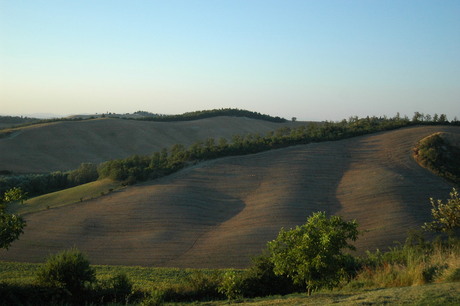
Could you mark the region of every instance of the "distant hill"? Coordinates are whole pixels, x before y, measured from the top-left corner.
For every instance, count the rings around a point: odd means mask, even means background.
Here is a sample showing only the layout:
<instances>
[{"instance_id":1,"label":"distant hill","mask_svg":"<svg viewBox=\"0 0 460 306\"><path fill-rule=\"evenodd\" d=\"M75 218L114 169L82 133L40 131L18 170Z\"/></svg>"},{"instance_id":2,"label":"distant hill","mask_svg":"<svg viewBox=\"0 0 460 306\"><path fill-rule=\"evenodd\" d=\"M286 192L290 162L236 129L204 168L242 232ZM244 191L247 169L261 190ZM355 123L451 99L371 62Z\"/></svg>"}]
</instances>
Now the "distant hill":
<instances>
[{"instance_id":1,"label":"distant hill","mask_svg":"<svg viewBox=\"0 0 460 306\"><path fill-rule=\"evenodd\" d=\"M268 241L274 239L282 226L288 228L304 223L307 216L316 211L325 211L329 214L340 215L347 219L357 219L361 229L367 231L357 240L358 251L383 249L406 237L407 230L417 228L430 219L429 197L446 198L453 185L419 165L412 156L412 149L420 139L437 132L446 133L452 139L460 139L460 127L446 126L415 126L342 140L295 146L251 155L228 157L201 163L160 179L129 187L92 200L24 215L28 223L24 234L8 251L0 250L0 259L14 261L42 261L49 254L74 245L86 252L93 263L155 266L215 268L248 266L251 256L259 253ZM114 119L88 121L83 124L81 130L72 125L60 124L47 126L49 139L69 137L71 143L89 133L93 145L101 142L115 132L110 126L117 126L121 130L110 140L117 139L144 147L151 139L160 138L166 139L178 131L204 131L208 129L221 134L237 125L242 127L247 121L254 130L254 120L239 118L214 118L193 122L167 123L170 133L155 131L158 123L123 121L137 128L129 129ZM132 138L125 134L129 131L141 131ZM176 136L176 140L193 138L184 132L184 136ZM98 147L95 152L107 152ZM54 148L62 146L61 140Z\"/></svg>"},{"instance_id":2,"label":"distant hill","mask_svg":"<svg viewBox=\"0 0 460 306\"><path fill-rule=\"evenodd\" d=\"M222 109L217 109L196 111L173 115L169 114L161 114L144 111L137 111L133 113L120 114L108 112L109 113L97 114L73 115L67 117L67 119L83 119L106 118L115 118L130 119L152 121L163 122L186 121L196 120L221 116L243 117L268 121L281 123L287 121L286 119L275 116L275 117L257 112L239 109L229 108L220 108Z\"/></svg>"},{"instance_id":3,"label":"distant hill","mask_svg":"<svg viewBox=\"0 0 460 306\"><path fill-rule=\"evenodd\" d=\"M0 129L9 128L24 124L28 124L38 122L41 120L37 118L26 117L20 116L0 116Z\"/></svg>"},{"instance_id":4,"label":"distant hill","mask_svg":"<svg viewBox=\"0 0 460 306\"><path fill-rule=\"evenodd\" d=\"M257 133L264 134L284 126L298 126L302 122L289 122L279 123L243 117L236 117L222 116L188 121L158 122L104 118L88 120L78 120L56 121L28 126L7 131L3 131L3 137L0 137L0 171L5 170L17 173L35 173L73 169L77 167L83 162L99 163L110 159L127 157L134 154L150 154L163 148L167 148L177 143L187 145L210 137L217 138L222 137L230 139L235 134L252 134Z\"/></svg>"}]
</instances>

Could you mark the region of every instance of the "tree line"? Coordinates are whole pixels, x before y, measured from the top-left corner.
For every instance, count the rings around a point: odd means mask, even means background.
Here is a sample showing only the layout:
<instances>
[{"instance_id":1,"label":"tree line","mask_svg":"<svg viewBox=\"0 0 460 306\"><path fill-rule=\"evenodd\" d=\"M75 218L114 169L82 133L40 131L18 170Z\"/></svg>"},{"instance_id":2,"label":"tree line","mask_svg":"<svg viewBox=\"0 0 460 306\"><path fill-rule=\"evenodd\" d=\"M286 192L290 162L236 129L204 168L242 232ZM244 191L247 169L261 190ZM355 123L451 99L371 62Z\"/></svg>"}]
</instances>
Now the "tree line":
<instances>
[{"instance_id":1,"label":"tree line","mask_svg":"<svg viewBox=\"0 0 460 306\"><path fill-rule=\"evenodd\" d=\"M282 127L263 136L259 134L235 135L230 139L222 138L217 139L211 138L196 142L188 147L181 144L177 144L145 156L135 155L122 159L116 159L104 162L98 165L83 162L77 170L64 172L60 171L46 174L23 175L19 176L11 175L0 176L0 193L14 187L19 187L33 196L51 192L75 186L104 178L108 178L122 182L127 185L146 180L159 178L177 171L185 167L203 161L228 156L251 154L274 149L315 142L338 140L366 134L414 125L423 125L444 124L459 125L459 121L455 119L449 122L444 114L431 116L415 113L411 120L406 116L402 117L398 114L392 118L382 117L367 117L363 118L353 117L337 122L329 122L311 123L295 127Z\"/></svg>"},{"instance_id":2,"label":"tree line","mask_svg":"<svg viewBox=\"0 0 460 306\"><path fill-rule=\"evenodd\" d=\"M154 116L150 115L144 116L146 117L136 119L136 120L157 121L162 122L185 121L197 120L219 116L224 116L245 117L255 119L281 123L282 122L286 122L287 120L283 118L277 116L275 117L260 113L246 110L229 108L221 108L223 109L204 110L200 111L188 112L178 115L167 115L155 114ZM145 114L145 112L136 112L140 114Z\"/></svg>"},{"instance_id":3,"label":"tree line","mask_svg":"<svg viewBox=\"0 0 460 306\"><path fill-rule=\"evenodd\" d=\"M0 195L9 190L16 187L21 189L31 196L36 196L76 186L97 180L99 177L97 170L97 165L90 163L82 163L77 169L65 172L59 171L49 173L41 174L11 175L0 175Z\"/></svg>"},{"instance_id":4,"label":"tree line","mask_svg":"<svg viewBox=\"0 0 460 306\"><path fill-rule=\"evenodd\" d=\"M422 114L421 118L418 114L411 120L407 117L396 116L392 118L380 117L368 117L362 118L354 117L338 122L311 123L297 127L282 127L263 136L259 134L235 135L229 140L222 138L217 139L209 138L203 141L198 141L187 148L183 145L177 143L168 149L164 149L149 156L143 156L135 155L127 158L108 161L100 164L98 168L99 178L109 178L129 184L145 180L158 178L172 173L192 164L207 160L228 156L251 154L290 146L325 141L338 140L371 133L399 128L412 125L421 124L459 124L458 121L448 121L445 115L430 117L431 121L425 120L426 116ZM437 121L432 120L437 117Z\"/></svg>"}]
</instances>

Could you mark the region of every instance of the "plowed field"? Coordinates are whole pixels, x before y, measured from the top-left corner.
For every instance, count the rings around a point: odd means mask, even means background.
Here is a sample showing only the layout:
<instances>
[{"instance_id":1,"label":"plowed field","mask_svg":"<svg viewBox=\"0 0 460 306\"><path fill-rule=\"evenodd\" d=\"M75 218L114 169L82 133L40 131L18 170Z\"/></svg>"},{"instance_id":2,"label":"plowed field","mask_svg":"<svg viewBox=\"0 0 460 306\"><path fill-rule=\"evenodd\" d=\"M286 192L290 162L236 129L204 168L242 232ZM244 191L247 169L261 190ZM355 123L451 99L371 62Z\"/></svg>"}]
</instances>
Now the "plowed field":
<instances>
[{"instance_id":1,"label":"plowed field","mask_svg":"<svg viewBox=\"0 0 460 306\"><path fill-rule=\"evenodd\" d=\"M135 154L148 155L163 148L168 148L175 144L182 144L187 146L196 142L212 137L217 140L220 136L229 139L236 134L245 135L251 133L259 133L263 135L284 126L295 126L303 123L297 122L276 123L240 117L216 117L200 120L177 122L156 122L114 119L98 119L82 121L68 121L46 124L35 125L22 128L12 129L8 136L0 138L0 170L7 170L16 173L35 173L55 171L59 170L63 171L77 168L83 162L98 163L117 158L124 158Z\"/></svg>"},{"instance_id":2,"label":"plowed field","mask_svg":"<svg viewBox=\"0 0 460 306\"><path fill-rule=\"evenodd\" d=\"M384 249L397 240L404 240L408 229L418 227L430 219L429 197L446 198L453 186L417 164L412 157L412 149L420 139L436 132L444 132L457 139L460 135L460 127L422 126L401 129L332 142L314 143L250 155L224 158L199 164L164 178L124 189L97 199L77 204L25 215L28 224L24 234L9 250L0 252L0 259L14 261L43 261L44 256L75 245L87 254L93 264L110 264L214 268L247 266L251 255L259 254L268 240L274 239L281 227L289 228L303 223L312 212L321 211L342 216L346 219L357 219L362 230L367 230L355 244L359 251Z\"/></svg>"}]
</instances>

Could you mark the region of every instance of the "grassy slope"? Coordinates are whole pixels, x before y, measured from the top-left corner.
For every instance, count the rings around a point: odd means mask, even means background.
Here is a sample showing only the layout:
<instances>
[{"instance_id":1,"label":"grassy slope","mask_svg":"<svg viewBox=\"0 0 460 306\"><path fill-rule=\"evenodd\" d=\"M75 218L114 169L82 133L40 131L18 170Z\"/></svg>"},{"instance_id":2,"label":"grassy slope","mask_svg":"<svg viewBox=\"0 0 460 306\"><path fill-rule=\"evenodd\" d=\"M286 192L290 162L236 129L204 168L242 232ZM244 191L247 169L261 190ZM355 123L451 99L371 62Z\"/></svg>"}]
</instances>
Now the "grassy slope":
<instances>
[{"instance_id":1,"label":"grassy slope","mask_svg":"<svg viewBox=\"0 0 460 306\"><path fill-rule=\"evenodd\" d=\"M203 273L224 273L228 270L206 270L167 268L158 268L134 266L119 266L97 265L93 265L98 279L101 280L110 278L119 273L123 273L127 275L132 282L136 289L147 292L154 286L169 285L173 285L183 283L187 276L194 272L199 271ZM36 274L41 264L29 263L5 262L0 261L0 283L19 284L26 285L33 284L36 280Z\"/></svg>"},{"instance_id":2,"label":"grassy slope","mask_svg":"<svg viewBox=\"0 0 460 306\"><path fill-rule=\"evenodd\" d=\"M9 206L10 213L24 214L42 211L48 209L54 208L77 203L88 200L101 197L101 196L109 193L121 187L119 182L115 182L108 179L97 181L55 192L32 198L26 201L22 204L16 203Z\"/></svg>"},{"instance_id":3,"label":"grassy slope","mask_svg":"<svg viewBox=\"0 0 460 306\"><path fill-rule=\"evenodd\" d=\"M260 306L271 305L389 305L459 305L460 301L460 283L443 283L439 284L434 284L410 287L390 288L375 289L362 291L346 291L326 292L315 294L310 297L303 294L298 294L279 297L272 297L240 301L236 303L219 302L203 303L203 305L256 305Z\"/></svg>"},{"instance_id":4,"label":"grassy slope","mask_svg":"<svg viewBox=\"0 0 460 306\"><path fill-rule=\"evenodd\" d=\"M74 122L70 121L35 125L22 128L11 129L8 136L0 138L0 170L7 170L19 173L26 173L47 172L59 170L67 170L76 168L83 162L99 163L110 159L127 157L136 154L149 154L177 143L189 145L199 140L204 140L209 137L217 138L222 137L229 138L236 134L259 133L263 134L281 127L303 124L299 122L276 123L240 117L216 117L206 119L181 122L154 122L114 119L98 119Z\"/></svg>"},{"instance_id":5,"label":"grassy slope","mask_svg":"<svg viewBox=\"0 0 460 306\"><path fill-rule=\"evenodd\" d=\"M291 227L305 222L306 217L314 211L324 210L331 214L341 215L348 219L356 218L364 230L369 230L357 241L357 247L362 251L390 246L395 240L405 239L407 229L418 227L430 218L429 197L442 198L449 194L451 185L418 165L411 156L411 150L418 140L438 131L460 134L460 127L444 127L422 126L380 133L339 141L304 145L247 156L229 157L200 164L164 178L125 189L94 200L26 215L28 224L25 234L6 252L0 250L0 259L23 261L42 261L47 254L75 245L88 254L93 263L103 264L148 265L168 267L243 267L248 264L250 256L259 253L268 240L273 239L281 227Z\"/></svg>"}]
</instances>

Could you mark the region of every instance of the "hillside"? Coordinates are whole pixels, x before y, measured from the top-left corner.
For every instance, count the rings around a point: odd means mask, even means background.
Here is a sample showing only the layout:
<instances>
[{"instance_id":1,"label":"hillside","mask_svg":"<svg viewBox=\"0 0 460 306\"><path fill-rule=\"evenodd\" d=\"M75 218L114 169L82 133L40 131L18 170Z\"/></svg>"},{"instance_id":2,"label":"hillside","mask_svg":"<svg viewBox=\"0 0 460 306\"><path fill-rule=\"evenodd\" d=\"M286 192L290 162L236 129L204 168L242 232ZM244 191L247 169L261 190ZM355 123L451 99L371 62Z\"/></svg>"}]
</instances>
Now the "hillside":
<instances>
[{"instance_id":1,"label":"hillside","mask_svg":"<svg viewBox=\"0 0 460 306\"><path fill-rule=\"evenodd\" d=\"M299 122L276 123L241 117L215 117L199 120L175 122L156 122L114 119L99 119L80 121L67 121L35 125L11 130L9 135L0 139L0 170L7 170L16 173L35 173L74 169L84 162L99 163L111 159L127 157L136 154L150 154L163 148L168 148L176 143L189 145L199 140L204 140L209 137L217 138L222 137L230 139L235 134L259 133L264 134L282 127L303 124Z\"/></svg>"},{"instance_id":2,"label":"hillside","mask_svg":"<svg viewBox=\"0 0 460 306\"><path fill-rule=\"evenodd\" d=\"M308 144L245 156L228 157L196 165L164 178L120 190L100 198L76 204L25 215L28 224L24 234L9 250L0 252L1 260L39 262L50 253L75 245L88 254L94 264L148 265L178 267L243 267L248 264L250 256L259 253L268 240L274 239L280 228L304 223L308 215L315 211L321 210L350 219L357 219L362 229L367 231L356 244L360 251L390 246L394 241L404 239L407 230L418 227L430 218L429 197L446 198L452 186L415 162L412 156L412 149L417 141L435 132L444 132L457 139L460 135L460 127L420 126L373 134L339 141Z\"/></svg>"}]
</instances>

